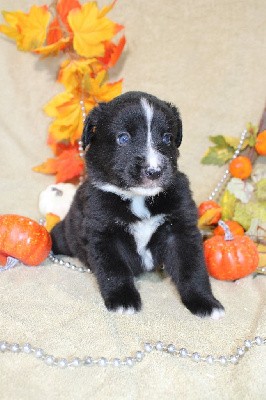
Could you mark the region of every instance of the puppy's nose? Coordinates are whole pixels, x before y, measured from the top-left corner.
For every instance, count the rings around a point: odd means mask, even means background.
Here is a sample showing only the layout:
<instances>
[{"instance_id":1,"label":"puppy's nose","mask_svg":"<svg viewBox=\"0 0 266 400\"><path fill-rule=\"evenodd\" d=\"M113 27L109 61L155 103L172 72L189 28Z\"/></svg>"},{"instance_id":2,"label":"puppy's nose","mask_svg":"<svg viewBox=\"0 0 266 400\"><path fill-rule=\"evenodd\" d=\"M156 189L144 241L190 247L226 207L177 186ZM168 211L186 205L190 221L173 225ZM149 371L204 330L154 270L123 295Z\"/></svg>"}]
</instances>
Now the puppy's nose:
<instances>
[{"instance_id":1,"label":"puppy's nose","mask_svg":"<svg viewBox=\"0 0 266 400\"><path fill-rule=\"evenodd\" d=\"M145 173L147 177L151 180L154 180L159 178L162 174L162 169L160 167L156 168L151 167L147 167L145 170Z\"/></svg>"}]
</instances>

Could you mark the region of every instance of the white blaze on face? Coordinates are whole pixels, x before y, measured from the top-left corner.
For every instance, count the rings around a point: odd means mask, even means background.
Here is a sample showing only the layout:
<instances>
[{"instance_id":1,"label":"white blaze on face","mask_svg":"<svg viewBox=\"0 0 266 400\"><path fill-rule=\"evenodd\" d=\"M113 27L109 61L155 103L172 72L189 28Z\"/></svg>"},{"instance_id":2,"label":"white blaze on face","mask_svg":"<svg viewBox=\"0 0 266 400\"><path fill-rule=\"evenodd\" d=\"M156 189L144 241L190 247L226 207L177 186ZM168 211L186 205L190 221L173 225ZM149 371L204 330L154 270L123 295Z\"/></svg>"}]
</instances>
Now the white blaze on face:
<instances>
[{"instance_id":1,"label":"white blaze on face","mask_svg":"<svg viewBox=\"0 0 266 400\"><path fill-rule=\"evenodd\" d=\"M141 98L141 105L144 111L146 117L148 130L147 131L147 149L146 158L147 166L156 169L160 168L161 160L160 153L156 151L153 145L152 135L151 128L151 124L153 116L154 111L153 108L148 102L145 98Z\"/></svg>"}]
</instances>

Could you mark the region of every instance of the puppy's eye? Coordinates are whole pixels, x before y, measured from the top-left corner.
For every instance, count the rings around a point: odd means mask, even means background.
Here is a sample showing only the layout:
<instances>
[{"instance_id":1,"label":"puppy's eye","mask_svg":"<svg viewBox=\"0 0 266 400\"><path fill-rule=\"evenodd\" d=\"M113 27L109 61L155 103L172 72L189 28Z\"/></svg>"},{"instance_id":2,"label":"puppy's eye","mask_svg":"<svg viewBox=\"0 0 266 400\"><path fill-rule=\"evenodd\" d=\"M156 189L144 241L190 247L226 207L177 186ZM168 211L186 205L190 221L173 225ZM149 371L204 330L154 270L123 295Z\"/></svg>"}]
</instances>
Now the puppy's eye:
<instances>
[{"instance_id":1,"label":"puppy's eye","mask_svg":"<svg viewBox=\"0 0 266 400\"><path fill-rule=\"evenodd\" d=\"M163 143L167 145L170 145L171 144L173 139L173 135L170 133L165 133L162 138Z\"/></svg>"},{"instance_id":2,"label":"puppy's eye","mask_svg":"<svg viewBox=\"0 0 266 400\"><path fill-rule=\"evenodd\" d=\"M126 133L122 133L117 136L116 140L119 145L122 146L126 145L130 140L130 136L129 133L125 132Z\"/></svg>"}]
</instances>

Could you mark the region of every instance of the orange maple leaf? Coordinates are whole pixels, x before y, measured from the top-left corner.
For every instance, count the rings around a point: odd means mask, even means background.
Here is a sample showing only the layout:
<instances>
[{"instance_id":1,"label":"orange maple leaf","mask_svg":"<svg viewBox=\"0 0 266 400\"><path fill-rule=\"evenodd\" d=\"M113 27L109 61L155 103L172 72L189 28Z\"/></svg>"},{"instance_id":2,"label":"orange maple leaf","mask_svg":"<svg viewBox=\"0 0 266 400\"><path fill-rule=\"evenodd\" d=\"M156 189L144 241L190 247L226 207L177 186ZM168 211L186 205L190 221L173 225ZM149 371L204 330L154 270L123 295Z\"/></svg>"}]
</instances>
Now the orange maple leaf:
<instances>
[{"instance_id":1,"label":"orange maple leaf","mask_svg":"<svg viewBox=\"0 0 266 400\"><path fill-rule=\"evenodd\" d=\"M76 52L80 55L88 58L100 56L103 56L104 52L104 46L103 42L111 40L116 33L124 27L117 24L105 17L106 13L113 7L105 7L101 12L98 8L96 2L88 2L79 9L75 9L70 12L67 19L74 36L73 45Z\"/></svg>"},{"instance_id":2,"label":"orange maple leaf","mask_svg":"<svg viewBox=\"0 0 266 400\"><path fill-rule=\"evenodd\" d=\"M0 25L0 31L10 38L16 41L19 50L27 51L31 51L40 46L45 42L46 36L47 27L51 16L48 11L47 6L42 6L40 7L33 5L28 13L24 13L19 11L15 12L7 12L3 11L2 13L6 22L10 25L8 26L4 25Z\"/></svg>"},{"instance_id":3,"label":"orange maple leaf","mask_svg":"<svg viewBox=\"0 0 266 400\"><path fill-rule=\"evenodd\" d=\"M102 63L104 68L106 69L110 68L114 66L118 60L123 50L126 43L126 39L124 35L119 41L117 45L109 41L104 43L105 48L105 52L104 57L99 57L97 58L100 63Z\"/></svg>"},{"instance_id":4,"label":"orange maple leaf","mask_svg":"<svg viewBox=\"0 0 266 400\"><path fill-rule=\"evenodd\" d=\"M47 161L33 168L34 172L40 172L46 174L56 174L56 183L63 182L67 182L73 179L79 177L83 173L84 169L84 163L80 156L78 151L76 147L72 147L71 149L65 150L56 158L48 158Z\"/></svg>"}]
</instances>

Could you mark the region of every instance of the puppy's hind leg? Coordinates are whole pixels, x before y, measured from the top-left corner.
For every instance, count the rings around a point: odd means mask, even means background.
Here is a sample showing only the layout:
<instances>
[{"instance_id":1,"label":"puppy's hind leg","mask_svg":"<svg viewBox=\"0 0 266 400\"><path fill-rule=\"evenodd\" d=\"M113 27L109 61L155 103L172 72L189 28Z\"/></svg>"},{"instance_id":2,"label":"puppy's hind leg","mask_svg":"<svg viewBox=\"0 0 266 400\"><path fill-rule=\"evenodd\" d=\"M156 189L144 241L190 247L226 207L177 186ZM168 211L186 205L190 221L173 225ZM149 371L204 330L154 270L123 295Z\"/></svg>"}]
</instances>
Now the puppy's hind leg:
<instances>
[{"instance_id":1,"label":"puppy's hind leg","mask_svg":"<svg viewBox=\"0 0 266 400\"><path fill-rule=\"evenodd\" d=\"M65 236L64 221L65 220L61 221L53 228L51 232L52 244L52 252L55 254L61 254L71 256L73 255L67 243L66 237Z\"/></svg>"}]
</instances>

